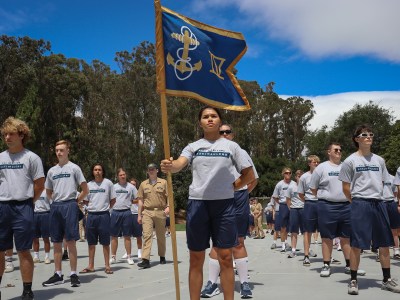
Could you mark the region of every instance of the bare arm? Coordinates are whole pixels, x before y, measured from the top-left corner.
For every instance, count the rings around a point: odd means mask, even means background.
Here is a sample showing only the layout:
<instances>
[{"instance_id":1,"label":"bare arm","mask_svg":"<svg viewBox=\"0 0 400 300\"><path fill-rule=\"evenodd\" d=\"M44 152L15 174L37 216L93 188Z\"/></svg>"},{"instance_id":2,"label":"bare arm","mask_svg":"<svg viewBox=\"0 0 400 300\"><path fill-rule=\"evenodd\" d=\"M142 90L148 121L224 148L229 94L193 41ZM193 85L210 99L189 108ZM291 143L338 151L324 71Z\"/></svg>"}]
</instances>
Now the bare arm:
<instances>
[{"instance_id":1,"label":"bare arm","mask_svg":"<svg viewBox=\"0 0 400 300\"><path fill-rule=\"evenodd\" d=\"M33 202L35 202L40 196L44 189L44 185L45 181L44 177L42 177L37 179L33 181L34 187L34 191Z\"/></svg>"},{"instance_id":2,"label":"bare arm","mask_svg":"<svg viewBox=\"0 0 400 300\"><path fill-rule=\"evenodd\" d=\"M114 205L116 201L116 198L114 198L110 200L110 207L111 209Z\"/></svg>"},{"instance_id":3,"label":"bare arm","mask_svg":"<svg viewBox=\"0 0 400 300\"><path fill-rule=\"evenodd\" d=\"M138 202L138 223L141 224L142 224L142 218L143 204L143 200L141 198L137 198Z\"/></svg>"},{"instance_id":4,"label":"bare arm","mask_svg":"<svg viewBox=\"0 0 400 300\"><path fill-rule=\"evenodd\" d=\"M53 190L47 189L46 190L46 194L48 199L51 200L52 198Z\"/></svg>"},{"instance_id":5,"label":"bare arm","mask_svg":"<svg viewBox=\"0 0 400 300\"><path fill-rule=\"evenodd\" d=\"M81 190L81 191L78 197L77 201L78 203L82 201L84 200L82 199L85 199L89 192L89 191L88 187L87 182L83 182L80 184Z\"/></svg>"},{"instance_id":6,"label":"bare arm","mask_svg":"<svg viewBox=\"0 0 400 300\"><path fill-rule=\"evenodd\" d=\"M310 189L312 193L316 198L317 196L317 189Z\"/></svg>"},{"instance_id":7,"label":"bare arm","mask_svg":"<svg viewBox=\"0 0 400 300\"><path fill-rule=\"evenodd\" d=\"M250 165L250 167L243 169L241 172L242 175L233 183L234 187L234 190L238 190L246 185L251 182L255 180L255 177L254 172L252 167Z\"/></svg>"},{"instance_id":8,"label":"bare arm","mask_svg":"<svg viewBox=\"0 0 400 300\"><path fill-rule=\"evenodd\" d=\"M286 197L286 203L289 209L290 209L291 203L291 198Z\"/></svg>"},{"instance_id":9,"label":"bare arm","mask_svg":"<svg viewBox=\"0 0 400 300\"><path fill-rule=\"evenodd\" d=\"M176 173L180 171L188 164L188 160L186 157L180 156L179 158L175 160L171 157L168 159L166 159L162 160L160 165L161 167L161 171L165 173L171 172L172 173Z\"/></svg>"},{"instance_id":10,"label":"bare arm","mask_svg":"<svg viewBox=\"0 0 400 300\"><path fill-rule=\"evenodd\" d=\"M248 188L248 193L251 193L254 189L258 183L258 179L256 179L247 184Z\"/></svg>"},{"instance_id":11,"label":"bare arm","mask_svg":"<svg viewBox=\"0 0 400 300\"><path fill-rule=\"evenodd\" d=\"M301 201L305 202L305 194L301 193L298 193L298 195L301 200Z\"/></svg>"},{"instance_id":12,"label":"bare arm","mask_svg":"<svg viewBox=\"0 0 400 300\"><path fill-rule=\"evenodd\" d=\"M351 200L350 184L351 183L343 182L342 181L342 186L343 192L348 200L351 202L352 198Z\"/></svg>"}]
</instances>

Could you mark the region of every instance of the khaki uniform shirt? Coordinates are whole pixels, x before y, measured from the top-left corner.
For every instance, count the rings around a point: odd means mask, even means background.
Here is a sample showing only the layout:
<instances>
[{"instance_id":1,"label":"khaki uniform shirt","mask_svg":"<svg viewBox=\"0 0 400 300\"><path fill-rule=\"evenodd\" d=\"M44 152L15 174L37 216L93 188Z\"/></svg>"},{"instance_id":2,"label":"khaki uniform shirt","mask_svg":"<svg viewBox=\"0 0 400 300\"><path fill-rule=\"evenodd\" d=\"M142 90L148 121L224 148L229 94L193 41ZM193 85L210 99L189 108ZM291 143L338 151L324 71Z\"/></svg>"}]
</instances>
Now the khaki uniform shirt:
<instances>
[{"instance_id":1,"label":"khaki uniform shirt","mask_svg":"<svg viewBox=\"0 0 400 300\"><path fill-rule=\"evenodd\" d=\"M157 181L155 184L151 184L149 178L141 183L138 192L138 198L142 198L144 209L164 209L168 205L167 202L168 193L167 190L167 181L163 179L157 177Z\"/></svg>"}]
</instances>

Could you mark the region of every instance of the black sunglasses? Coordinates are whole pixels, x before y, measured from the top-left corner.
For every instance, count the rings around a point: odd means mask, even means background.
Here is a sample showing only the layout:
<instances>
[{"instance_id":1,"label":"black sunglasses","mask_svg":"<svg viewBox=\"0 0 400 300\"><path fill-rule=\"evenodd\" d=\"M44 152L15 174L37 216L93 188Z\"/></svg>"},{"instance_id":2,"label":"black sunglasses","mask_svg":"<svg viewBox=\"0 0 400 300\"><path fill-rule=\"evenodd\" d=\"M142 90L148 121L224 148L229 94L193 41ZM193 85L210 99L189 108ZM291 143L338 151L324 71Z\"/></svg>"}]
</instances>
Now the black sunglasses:
<instances>
[{"instance_id":1,"label":"black sunglasses","mask_svg":"<svg viewBox=\"0 0 400 300\"><path fill-rule=\"evenodd\" d=\"M231 134L232 132L232 130L220 130L219 133L220 135L227 134Z\"/></svg>"},{"instance_id":2,"label":"black sunglasses","mask_svg":"<svg viewBox=\"0 0 400 300\"><path fill-rule=\"evenodd\" d=\"M334 149L332 150L336 153L340 152L338 153L342 152L342 149Z\"/></svg>"}]
</instances>

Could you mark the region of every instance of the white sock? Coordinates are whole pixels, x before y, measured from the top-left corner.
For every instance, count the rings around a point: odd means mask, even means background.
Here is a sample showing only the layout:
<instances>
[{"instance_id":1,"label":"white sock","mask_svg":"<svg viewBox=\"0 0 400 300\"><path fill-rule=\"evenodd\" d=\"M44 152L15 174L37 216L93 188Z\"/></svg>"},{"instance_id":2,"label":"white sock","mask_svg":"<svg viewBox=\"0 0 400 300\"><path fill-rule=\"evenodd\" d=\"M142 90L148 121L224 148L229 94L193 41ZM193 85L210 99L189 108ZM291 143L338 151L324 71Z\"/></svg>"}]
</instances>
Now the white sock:
<instances>
[{"instance_id":1,"label":"white sock","mask_svg":"<svg viewBox=\"0 0 400 300\"><path fill-rule=\"evenodd\" d=\"M216 283L220 272L220 266L218 260L210 258L209 259L209 279L212 283Z\"/></svg>"},{"instance_id":2,"label":"white sock","mask_svg":"<svg viewBox=\"0 0 400 300\"><path fill-rule=\"evenodd\" d=\"M285 242L282 242L282 250L285 250Z\"/></svg>"},{"instance_id":3,"label":"white sock","mask_svg":"<svg viewBox=\"0 0 400 300\"><path fill-rule=\"evenodd\" d=\"M12 256L5 256L5 260L8 262L12 262Z\"/></svg>"},{"instance_id":4,"label":"white sock","mask_svg":"<svg viewBox=\"0 0 400 300\"><path fill-rule=\"evenodd\" d=\"M273 239L273 244L275 244L276 246L276 242L278 241L274 240Z\"/></svg>"},{"instance_id":5,"label":"white sock","mask_svg":"<svg viewBox=\"0 0 400 300\"><path fill-rule=\"evenodd\" d=\"M76 271L71 271L70 274L71 277L73 275L76 274Z\"/></svg>"},{"instance_id":6,"label":"white sock","mask_svg":"<svg viewBox=\"0 0 400 300\"><path fill-rule=\"evenodd\" d=\"M61 278L62 274L62 271L61 270L59 271L54 272L57 273Z\"/></svg>"},{"instance_id":7,"label":"white sock","mask_svg":"<svg viewBox=\"0 0 400 300\"><path fill-rule=\"evenodd\" d=\"M34 258L39 258L39 252L34 252Z\"/></svg>"},{"instance_id":8,"label":"white sock","mask_svg":"<svg viewBox=\"0 0 400 300\"><path fill-rule=\"evenodd\" d=\"M395 254L399 254L400 252L399 248L394 248L394 252Z\"/></svg>"},{"instance_id":9,"label":"white sock","mask_svg":"<svg viewBox=\"0 0 400 300\"><path fill-rule=\"evenodd\" d=\"M45 258L49 258L49 252L45 252Z\"/></svg>"},{"instance_id":10,"label":"white sock","mask_svg":"<svg viewBox=\"0 0 400 300\"><path fill-rule=\"evenodd\" d=\"M142 254L142 250L140 249L138 249L138 258L141 258Z\"/></svg>"},{"instance_id":11,"label":"white sock","mask_svg":"<svg viewBox=\"0 0 400 300\"><path fill-rule=\"evenodd\" d=\"M246 282L247 282L248 278L248 262L247 257L243 257L245 258L236 259L234 260L236 264L236 268L238 273L239 279L241 283Z\"/></svg>"}]
</instances>

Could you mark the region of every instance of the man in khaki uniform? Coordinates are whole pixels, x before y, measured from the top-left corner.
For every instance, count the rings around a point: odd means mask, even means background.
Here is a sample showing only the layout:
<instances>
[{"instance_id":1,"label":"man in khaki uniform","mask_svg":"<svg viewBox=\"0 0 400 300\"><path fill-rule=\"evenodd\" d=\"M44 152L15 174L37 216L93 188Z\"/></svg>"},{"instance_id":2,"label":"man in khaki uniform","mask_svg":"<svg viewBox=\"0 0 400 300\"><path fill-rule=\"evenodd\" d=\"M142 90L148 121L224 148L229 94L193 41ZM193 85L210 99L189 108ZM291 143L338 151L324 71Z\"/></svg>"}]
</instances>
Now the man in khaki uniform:
<instances>
[{"instance_id":1,"label":"man in khaki uniform","mask_svg":"<svg viewBox=\"0 0 400 300\"><path fill-rule=\"evenodd\" d=\"M256 234L255 239L263 239L265 238L265 234L263 230L262 223L262 215L263 209L261 203L260 204L256 198L253 198L255 204L254 205L253 216L254 214L254 222Z\"/></svg>"},{"instance_id":2,"label":"man in khaki uniform","mask_svg":"<svg viewBox=\"0 0 400 300\"><path fill-rule=\"evenodd\" d=\"M148 164L147 173L149 178L141 183L138 192L139 208L138 221L143 227L143 238L142 261L137 266L141 268L150 268L150 257L152 242L153 226L155 227L157 240L158 254L160 257L160 264L165 264L166 243L165 232L166 217L169 213L169 209L167 199L168 194L167 189L167 184L166 180L157 177L158 169L155 163Z\"/></svg>"}]
</instances>

